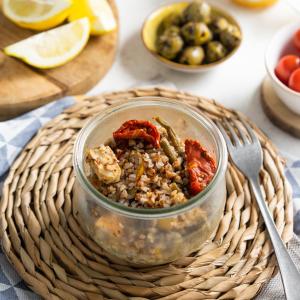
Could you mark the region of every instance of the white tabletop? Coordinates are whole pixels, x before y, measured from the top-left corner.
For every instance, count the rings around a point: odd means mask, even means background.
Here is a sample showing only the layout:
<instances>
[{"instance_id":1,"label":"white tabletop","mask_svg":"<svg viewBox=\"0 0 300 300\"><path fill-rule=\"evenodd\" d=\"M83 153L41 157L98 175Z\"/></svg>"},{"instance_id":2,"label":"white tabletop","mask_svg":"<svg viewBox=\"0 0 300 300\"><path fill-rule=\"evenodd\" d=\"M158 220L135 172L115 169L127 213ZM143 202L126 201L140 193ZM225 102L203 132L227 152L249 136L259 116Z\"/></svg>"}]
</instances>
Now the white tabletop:
<instances>
[{"instance_id":1,"label":"white tabletop","mask_svg":"<svg viewBox=\"0 0 300 300\"><path fill-rule=\"evenodd\" d=\"M227 8L239 21L243 30L244 38L241 48L231 59L215 70L202 74L188 74L172 71L158 64L145 50L140 39L140 30L146 16L167 1L155 0L116 0L118 5L120 18L120 44L115 64L104 79L93 89L88 93L93 95L106 91L124 89L132 86L138 82L150 80L161 74L168 81L173 82L179 89L215 99L224 105L241 111L250 117L274 142L280 149L293 155L300 157L300 139L295 138L275 127L267 118L262 110L260 100L260 86L263 79L266 74L264 64L264 54L266 47L272 36L278 29L287 23L300 19L300 15L291 9L285 0L281 1L271 8L262 11L250 10L238 7L227 0L210 1Z\"/></svg>"}]
</instances>

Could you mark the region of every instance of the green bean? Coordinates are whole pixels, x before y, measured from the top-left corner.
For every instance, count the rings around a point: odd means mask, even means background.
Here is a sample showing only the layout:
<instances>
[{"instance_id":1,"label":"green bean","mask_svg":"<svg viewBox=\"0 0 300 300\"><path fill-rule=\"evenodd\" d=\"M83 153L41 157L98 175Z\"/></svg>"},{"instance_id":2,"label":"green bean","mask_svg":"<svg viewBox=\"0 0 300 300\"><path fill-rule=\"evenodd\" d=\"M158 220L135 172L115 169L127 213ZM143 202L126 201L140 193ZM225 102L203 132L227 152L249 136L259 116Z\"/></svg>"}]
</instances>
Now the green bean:
<instances>
[{"instance_id":1,"label":"green bean","mask_svg":"<svg viewBox=\"0 0 300 300\"><path fill-rule=\"evenodd\" d=\"M183 153L183 150L180 141L179 137L177 135L171 126L164 120L159 117L154 117L154 121L155 120L164 128L165 128L168 134L168 136L176 150L180 153Z\"/></svg>"},{"instance_id":2,"label":"green bean","mask_svg":"<svg viewBox=\"0 0 300 300\"><path fill-rule=\"evenodd\" d=\"M160 140L160 144L162 148L166 154L169 158L172 164L178 157L178 155L174 148L174 147L171 146L168 140L165 137Z\"/></svg>"}]
</instances>

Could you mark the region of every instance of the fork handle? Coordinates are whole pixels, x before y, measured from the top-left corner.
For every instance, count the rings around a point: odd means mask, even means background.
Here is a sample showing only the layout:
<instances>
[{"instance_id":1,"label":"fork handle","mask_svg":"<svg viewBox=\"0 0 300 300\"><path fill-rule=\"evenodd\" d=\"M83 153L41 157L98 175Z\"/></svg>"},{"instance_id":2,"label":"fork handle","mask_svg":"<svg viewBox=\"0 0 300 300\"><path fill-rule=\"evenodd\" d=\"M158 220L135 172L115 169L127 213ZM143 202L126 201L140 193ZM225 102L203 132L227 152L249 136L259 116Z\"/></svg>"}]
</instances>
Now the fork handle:
<instances>
[{"instance_id":1,"label":"fork handle","mask_svg":"<svg viewBox=\"0 0 300 300\"><path fill-rule=\"evenodd\" d=\"M276 226L270 213L267 205L263 198L263 195L260 188L259 178L257 175L256 178L249 179L251 187L256 199L262 215L274 249L279 267L286 297L287 300L300 300L300 275L287 250L277 230Z\"/></svg>"}]
</instances>

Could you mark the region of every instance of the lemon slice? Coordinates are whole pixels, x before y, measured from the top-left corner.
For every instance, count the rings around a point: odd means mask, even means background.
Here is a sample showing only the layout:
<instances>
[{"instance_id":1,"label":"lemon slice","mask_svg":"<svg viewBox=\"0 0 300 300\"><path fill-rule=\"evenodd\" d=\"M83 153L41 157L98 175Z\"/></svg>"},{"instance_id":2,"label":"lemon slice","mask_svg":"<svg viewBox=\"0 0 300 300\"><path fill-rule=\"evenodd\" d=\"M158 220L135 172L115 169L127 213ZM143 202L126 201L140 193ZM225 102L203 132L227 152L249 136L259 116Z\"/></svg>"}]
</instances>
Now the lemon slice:
<instances>
[{"instance_id":1,"label":"lemon slice","mask_svg":"<svg viewBox=\"0 0 300 300\"><path fill-rule=\"evenodd\" d=\"M91 34L100 35L109 32L113 30L117 27L116 21L110 6L106 0L75 0L69 17L70 22L71 21L87 16L89 18L91 25Z\"/></svg>"},{"instance_id":2,"label":"lemon slice","mask_svg":"<svg viewBox=\"0 0 300 300\"><path fill-rule=\"evenodd\" d=\"M243 6L253 8L263 8L274 4L279 0L232 0L236 3Z\"/></svg>"},{"instance_id":3,"label":"lemon slice","mask_svg":"<svg viewBox=\"0 0 300 300\"><path fill-rule=\"evenodd\" d=\"M72 1L70 0L54 0L48 1L42 0L3 0L3 12L5 16L18 25L22 27L31 29L36 30L46 30L53 27L58 25L66 19L70 12Z\"/></svg>"},{"instance_id":4,"label":"lemon slice","mask_svg":"<svg viewBox=\"0 0 300 300\"><path fill-rule=\"evenodd\" d=\"M69 61L79 54L86 44L89 38L90 24L88 18L83 18L62 26L35 35L5 48L4 51L7 55L13 56L21 59L28 64L38 68L50 68L62 65Z\"/></svg>"}]
</instances>

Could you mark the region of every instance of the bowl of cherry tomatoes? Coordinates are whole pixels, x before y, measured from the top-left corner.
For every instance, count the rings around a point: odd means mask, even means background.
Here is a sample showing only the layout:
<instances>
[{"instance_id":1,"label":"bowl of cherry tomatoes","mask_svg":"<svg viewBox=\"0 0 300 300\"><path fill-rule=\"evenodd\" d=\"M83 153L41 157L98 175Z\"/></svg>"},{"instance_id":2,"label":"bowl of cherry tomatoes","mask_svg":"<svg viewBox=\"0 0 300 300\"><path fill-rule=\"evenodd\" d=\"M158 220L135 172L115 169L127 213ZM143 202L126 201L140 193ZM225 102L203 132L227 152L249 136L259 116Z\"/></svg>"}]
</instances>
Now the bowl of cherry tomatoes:
<instances>
[{"instance_id":1,"label":"bowl of cherry tomatoes","mask_svg":"<svg viewBox=\"0 0 300 300\"><path fill-rule=\"evenodd\" d=\"M267 49L265 56L265 62L268 75L275 91L278 96L289 109L298 114L300 114L300 22L290 24L284 27L277 32L271 41Z\"/></svg>"}]
</instances>

